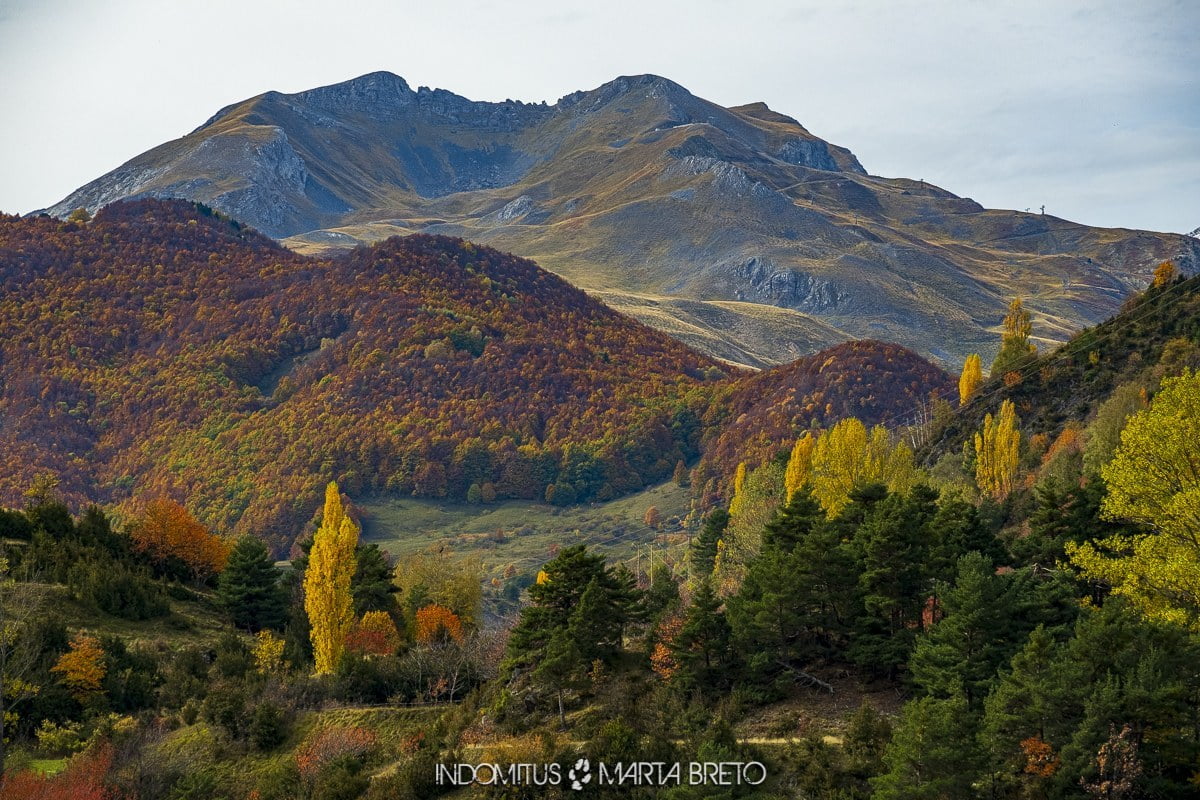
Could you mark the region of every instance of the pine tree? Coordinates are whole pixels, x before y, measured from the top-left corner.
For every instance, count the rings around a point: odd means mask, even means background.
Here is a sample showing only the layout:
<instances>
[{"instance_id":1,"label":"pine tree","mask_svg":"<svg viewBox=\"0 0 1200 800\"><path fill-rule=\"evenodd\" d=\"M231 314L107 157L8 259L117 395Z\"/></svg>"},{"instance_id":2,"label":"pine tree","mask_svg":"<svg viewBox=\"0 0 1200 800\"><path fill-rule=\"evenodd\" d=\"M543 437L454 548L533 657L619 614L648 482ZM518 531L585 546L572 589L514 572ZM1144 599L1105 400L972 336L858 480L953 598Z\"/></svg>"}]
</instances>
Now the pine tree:
<instances>
[{"instance_id":1,"label":"pine tree","mask_svg":"<svg viewBox=\"0 0 1200 800\"><path fill-rule=\"evenodd\" d=\"M980 766L981 755L975 741L975 723L962 696L949 699L925 697L907 703L883 757L887 772L872 781L875 800L928 800L932 798L966 798L975 796L972 786Z\"/></svg>"},{"instance_id":2,"label":"pine tree","mask_svg":"<svg viewBox=\"0 0 1200 800\"><path fill-rule=\"evenodd\" d=\"M355 615L360 617L371 611L391 612L395 606L395 594L397 590L392 574L393 569L386 556L376 543L359 546L356 551L356 567L352 582L353 605Z\"/></svg>"},{"instance_id":3,"label":"pine tree","mask_svg":"<svg viewBox=\"0 0 1200 800\"><path fill-rule=\"evenodd\" d=\"M685 688L693 688L703 692L715 691L730 685L733 681L735 656L731 646L731 630L710 581L704 578L696 589L679 632L668 645L679 669L675 677Z\"/></svg>"},{"instance_id":4,"label":"pine tree","mask_svg":"<svg viewBox=\"0 0 1200 800\"><path fill-rule=\"evenodd\" d=\"M266 628L282 630L287 614L287 595L265 544L258 537L247 535L240 538L231 551L225 568L219 576L217 594L220 604L236 626L252 632L257 632Z\"/></svg>"},{"instance_id":5,"label":"pine tree","mask_svg":"<svg viewBox=\"0 0 1200 800\"><path fill-rule=\"evenodd\" d=\"M892 493L874 507L856 533L855 543L862 560L859 584L865 615L857 622L851 654L855 661L873 670L892 675L907 661L916 631L922 623L929 587L925 574L930 538L928 527L936 512L936 491L919 485L907 496Z\"/></svg>"},{"instance_id":6,"label":"pine tree","mask_svg":"<svg viewBox=\"0 0 1200 800\"><path fill-rule=\"evenodd\" d=\"M305 607L311 626L311 637L317 674L330 674L335 670L344 648L345 637L354 623L353 602L351 586L356 565L355 554L359 532L358 528L345 512L337 484L331 481L327 487L321 525L314 537L305 575Z\"/></svg>"},{"instance_id":7,"label":"pine tree","mask_svg":"<svg viewBox=\"0 0 1200 800\"><path fill-rule=\"evenodd\" d=\"M1004 319L1001 346L991 368L991 376L1002 376L1011 371L1018 370L1027 365L1036 357L1037 348L1029 341L1032 329L1031 316L1024 308L1022 301L1016 297L1011 303Z\"/></svg>"},{"instance_id":8,"label":"pine tree","mask_svg":"<svg viewBox=\"0 0 1200 800\"><path fill-rule=\"evenodd\" d=\"M588 584L571 616L568 630L576 648L584 663L591 663L595 660L610 661L621 646L622 613L615 606L613 594L605 591L598 577L594 577Z\"/></svg>"},{"instance_id":9,"label":"pine tree","mask_svg":"<svg viewBox=\"0 0 1200 800\"><path fill-rule=\"evenodd\" d=\"M804 487L791 494L791 499L768 524L763 533L762 544L763 548L774 547L784 552L790 552L806 537L810 534L815 526L824 519L824 513L808 488Z\"/></svg>"},{"instance_id":10,"label":"pine tree","mask_svg":"<svg viewBox=\"0 0 1200 800\"><path fill-rule=\"evenodd\" d=\"M1005 500L1014 487L1019 461L1020 432L1014 406L1011 400L1005 399L1002 404L998 416L986 415L982 430L975 434L976 472L976 482L980 491L999 501Z\"/></svg>"},{"instance_id":11,"label":"pine tree","mask_svg":"<svg viewBox=\"0 0 1200 800\"><path fill-rule=\"evenodd\" d=\"M960 406L966 406L976 393L983 380L980 354L972 353L966 357L960 376L958 385L960 402Z\"/></svg>"},{"instance_id":12,"label":"pine tree","mask_svg":"<svg viewBox=\"0 0 1200 800\"><path fill-rule=\"evenodd\" d=\"M918 639L909 663L913 679L928 695L945 698L962 695L972 709L980 708L996 669L1000 664L1006 648L1001 633L1005 620L1012 610L1008 607L1004 578L996 575L989 558L973 551L959 559L956 582L944 595L942 602L945 616Z\"/></svg>"},{"instance_id":13,"label":"pine tree","mask_svg":"<svg viewBox=\"0 0 1200 800\"><path fill-rule=\"evenodd\" d=\"M582 658L573 638L567 629L559 629L550 638L532 674L533 681L545 689L554 693L557 701L557 709L561 726L566 727L564 693L581 685L586 662Z\"/></svg>"},{"instance_id":14,"label":"pine tree","mask_svg":"<svg viewBox=\"0 0 1200 800\"><path fill-rule=\"evenodd\" d=\"M716 509L706 518L700 531L692 543L691 559L690 557L692 574L702 578L712 574L715 559L717 552L717 544L721 539L729 523L730 518L728 512L723 509Z\"/></svg>"},{"instance_id":15,"label":"pine tree","mask_svg":"<svg viewBox=\"0 0 1200 800\"><path fill-rule=\"evenodd\" d=\"M1061 714L1057 710L1060 693L1053 662L1056 654L1056 646L1052 637L1043 626L1038 626L1030 635L1022 650L1013 657L1010 671L1003 675L987 698L981 738L997 771L1013 775L1023 771L1023 757L1019 743L1035 737L1042 742L1060 741L1063 734Z\"/></svg>"}]
</instances>

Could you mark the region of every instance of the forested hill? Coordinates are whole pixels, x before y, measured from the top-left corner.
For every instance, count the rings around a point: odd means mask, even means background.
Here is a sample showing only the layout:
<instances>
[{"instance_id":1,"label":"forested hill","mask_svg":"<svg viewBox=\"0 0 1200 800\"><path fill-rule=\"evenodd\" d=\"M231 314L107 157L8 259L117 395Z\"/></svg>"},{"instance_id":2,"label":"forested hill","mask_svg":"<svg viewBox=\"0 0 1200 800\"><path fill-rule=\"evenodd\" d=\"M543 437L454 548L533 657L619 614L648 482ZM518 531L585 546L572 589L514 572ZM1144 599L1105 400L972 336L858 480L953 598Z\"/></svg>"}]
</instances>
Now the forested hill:
<instances>
[{"instance_id":1,"label":"forested hill","mask_svg":"<svg viewBox=\"0 0 1200 800\"><path fill-rule=\"evenodd\" d=\"M53 472L71 501L114 501L160 494L178 498L220 531L255 531L282 546L312 514L322 481L337 475L352 495L380 491L463 496L472 485L501 496L544 498L549 485L559 486L558 502L615 495L669 476L678 459L695 457L709 392L698 390L727 376L726 368L603 306L533 263L458 240L424 236L388 241L332 261L302 258L212 213L181 202L140 201L111 206L87 224L7 217L0 220L0 349L3 361L0 434L10 467L0 479L4 503L17 504L37 472Z\"/></svg>"},{"instance_id":2,"label":"forested hill","mask_svg":"<svg viewBox=\"0 0 1200 800\"><path fill-rule=\"evenodd\" d=\"M533 263L453 238L419 236L390 240L331 259L304 258L208 209L180 201L145 200L111 205L89 222L0 217L0 414L0 440L11 465L0 478L0 504L18 505L37 473L52 473L68 501L122 504L163 495L184 503L214 530L262 534L281 552L312 516L323 482L336 476L352 498L377 493L482 499L527 498L561 504L608 499L668 478L682 460L690 465L730 417L730 399L749 375L720 364L602 305ZM771 386L786 406L796 398L783 387ZM884 399L870 390L863 415Z\"/></svg>"}]
</instances>

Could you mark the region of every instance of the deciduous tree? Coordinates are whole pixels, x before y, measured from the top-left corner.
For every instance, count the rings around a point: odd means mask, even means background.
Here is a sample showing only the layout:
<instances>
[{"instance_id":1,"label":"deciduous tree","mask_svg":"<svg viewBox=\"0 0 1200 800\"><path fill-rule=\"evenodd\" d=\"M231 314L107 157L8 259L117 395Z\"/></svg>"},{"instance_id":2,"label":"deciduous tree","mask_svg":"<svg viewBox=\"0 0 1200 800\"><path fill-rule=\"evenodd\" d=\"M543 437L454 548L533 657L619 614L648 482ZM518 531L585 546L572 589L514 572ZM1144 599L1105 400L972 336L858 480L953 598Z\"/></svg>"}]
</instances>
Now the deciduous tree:
<instances>
[{"instance_id":1,"label":"deciduous tree","mask_svg":"<svg viewBox=\"0 0 1200 800\"><path fill-rule=\"evenodd\" d=\"M351 586L356 564L354 556L359 534L358 527L345 512L336 481L327 485L324 509L321 524L315 535L305 574L305 607L311 626L311 637L317 674L332 674L344 649L345 638L354 621Z\"/></svg>"},{"instance_id":2,"label":"deciduous tree","mask_svg":"<svg viewBox=\"0 0 1200 800\"><path fill-rule=\"evenodd\" d=\"M973 353L968 355L964 362L958 384L960 406L966 406L976 393L983 380L980 354Z\"/></svg>"}]
</instances>

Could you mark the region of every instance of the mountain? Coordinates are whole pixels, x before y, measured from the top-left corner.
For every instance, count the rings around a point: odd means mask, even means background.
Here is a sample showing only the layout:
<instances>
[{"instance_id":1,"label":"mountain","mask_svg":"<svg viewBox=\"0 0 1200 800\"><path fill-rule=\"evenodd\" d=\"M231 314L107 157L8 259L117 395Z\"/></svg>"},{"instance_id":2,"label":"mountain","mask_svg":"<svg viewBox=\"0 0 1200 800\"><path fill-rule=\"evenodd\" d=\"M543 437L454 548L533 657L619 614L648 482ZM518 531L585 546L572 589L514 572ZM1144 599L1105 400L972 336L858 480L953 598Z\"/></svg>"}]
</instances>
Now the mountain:
<instances>
[{"instance_id":1,"label":"mountain","mask_svg":"<svg viewBox=\"0 0 1200 800\"><path fill-rule=\"evenodd\" d=\"M554 104L474 102L444 90L411 89L402 78L383 72L296 94L269 92L225 108L192 133L142 154L78 190L48 211L58 216L132 197L181 197L204 202L305 253L319 254L414 231L460 236L529 257L622 310L720 358L754 367L780 363L852 337L893 340L956 367L967 352L994 353L1003 307L1018 294L1035 313L1035 334L1053 343L1116 312L1125 296L1145 286L1156 263L1172 257L1186 274L1200 266L1200 241L1179 235L1087 227L1048 215L990 210L923 181L870 176L851 152L812 135L799 122L758 103L723 109L656 75L621 77L592 91L571 93Z\"/></svg>"},{"instance_id":2,"label":"mountain","mask_svg":"<svg viewBox=\"0 0 1200 800\"><path fill-rule=\"evenodd\" d=\"M561 505L616 497L669 478L679 461L693 462L730 416L729 402L750 374L717 362L611 309L536 264L458 239L425 235L397 238L324 259L299 255L219 214L183 201L144 200L109 204L88 223L0 216L0 444L8 457L0 483L0 504L18 505L37 474L50 473L71 504L104 503L123 509L153 496L173 497L218 531L262 534L282 553L313 515L325 480L336 477L351 496L467 497L526 498ZM865 414L901 401L863 387Z\"/></svg>"}]
</instances>

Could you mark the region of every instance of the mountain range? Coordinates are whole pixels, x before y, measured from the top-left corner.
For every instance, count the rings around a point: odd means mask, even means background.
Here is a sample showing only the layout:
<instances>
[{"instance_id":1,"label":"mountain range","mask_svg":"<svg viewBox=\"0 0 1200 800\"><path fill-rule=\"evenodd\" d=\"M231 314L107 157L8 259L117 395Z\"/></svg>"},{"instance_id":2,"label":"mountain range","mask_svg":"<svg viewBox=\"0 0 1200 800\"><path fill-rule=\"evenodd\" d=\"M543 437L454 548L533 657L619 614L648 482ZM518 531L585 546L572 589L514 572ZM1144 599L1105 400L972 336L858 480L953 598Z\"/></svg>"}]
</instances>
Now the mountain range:
<instances>
[{"instance_id":1,"label":"mountain range","mask_svg":"<svg viewBox=\"0 0 1200 800\"><path fill-rule=\"evenodd\" d=\"M1157 262L1170 258L1189 275L1200 267L1200 242L1191 237L1131 230L1094 228L1038 213L990 209L921 180L872 176L849 150L816 137L794 119L758 103L726 108L698 97L668 79L651 75L626 77L546 103L475 102L441 89L413 88L397 75L382 72L291 95L272 91L226 107L190 134L158 146L75 191L47 211L61 217L80 207L94 211L118 199L175 196L203 202L303 253L319 255L400 234L429 233L466 237L534 260L610 305L719 359L756 368L781 363L850 338L894 340L955 368L967 352L994 353L1002 311L1013 296L1022 296L1034 314L1036 337L1053 343L1114 313L1128 294L1146 285Z\"/></svg>"}]
</instances>

